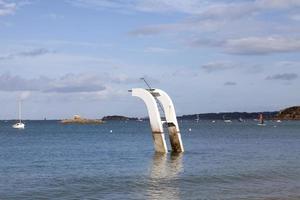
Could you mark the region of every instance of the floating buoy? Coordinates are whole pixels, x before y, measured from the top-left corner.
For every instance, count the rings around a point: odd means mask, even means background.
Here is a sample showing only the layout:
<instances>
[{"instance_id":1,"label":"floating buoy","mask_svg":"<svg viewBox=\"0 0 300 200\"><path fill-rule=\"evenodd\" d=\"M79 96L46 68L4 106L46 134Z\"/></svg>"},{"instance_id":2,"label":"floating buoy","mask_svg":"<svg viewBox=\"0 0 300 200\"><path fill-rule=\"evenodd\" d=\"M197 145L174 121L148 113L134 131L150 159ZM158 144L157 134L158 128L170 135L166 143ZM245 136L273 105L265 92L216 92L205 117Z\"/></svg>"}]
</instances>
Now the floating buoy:
<instances>
[{"instance_id":1,"label":"floating buoy","mask_svg":"<svg viewBox=\"0 0 300 200\"><path fill-rule=\"evenodd\" d=\"M114 132L112 131L114 130L110 130L110 133Z\"/></svg>"},{"instance_id":2,"label":"floating buoy","mask_svg":"<svg viewBox=\"0 0 300 200\"><path fill-rule=\"evenodd\" d=\"M193 130L190 128L187 130L190 132Z\"/></svg>"}]
</instances>

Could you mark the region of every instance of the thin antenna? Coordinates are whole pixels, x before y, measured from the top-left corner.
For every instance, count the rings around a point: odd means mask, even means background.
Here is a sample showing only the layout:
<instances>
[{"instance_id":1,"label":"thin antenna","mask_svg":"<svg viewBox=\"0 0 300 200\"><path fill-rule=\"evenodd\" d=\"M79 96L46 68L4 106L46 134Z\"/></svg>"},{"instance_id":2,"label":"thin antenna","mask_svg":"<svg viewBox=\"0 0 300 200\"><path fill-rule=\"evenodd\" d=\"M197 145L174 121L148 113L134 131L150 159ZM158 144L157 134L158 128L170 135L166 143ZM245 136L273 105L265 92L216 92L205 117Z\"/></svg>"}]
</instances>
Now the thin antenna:
<instances>
[{"instance_id":1,"label":"thin antenna","mask_svg":"<svg viewBox=\"0 0 300 200\"><path fill-rule=\"evenodd\" d=\"M144 82L150 90L151 89L152 89L150 85L145 79L143 76L142 78L139 78L144 81Z\"/></svg>"},{"instance_id":2,"label":"thin antenna","mask_svg":"<svg viewBox=\"0 0 300 200\"><path fill-rule=\"evenodd\" d=\"M150 92L152 95L155 99L157 103L158 104L161 111L165 116L165 114L164 110L160 102L155 95L152 94L152 90L153 91L155 90L153 89L152 88L149 83L148 83L144 77L141 77L143 78L139 78L144 81L144 82L147 86L149 88Z\"/></svg>"}]
</instances>

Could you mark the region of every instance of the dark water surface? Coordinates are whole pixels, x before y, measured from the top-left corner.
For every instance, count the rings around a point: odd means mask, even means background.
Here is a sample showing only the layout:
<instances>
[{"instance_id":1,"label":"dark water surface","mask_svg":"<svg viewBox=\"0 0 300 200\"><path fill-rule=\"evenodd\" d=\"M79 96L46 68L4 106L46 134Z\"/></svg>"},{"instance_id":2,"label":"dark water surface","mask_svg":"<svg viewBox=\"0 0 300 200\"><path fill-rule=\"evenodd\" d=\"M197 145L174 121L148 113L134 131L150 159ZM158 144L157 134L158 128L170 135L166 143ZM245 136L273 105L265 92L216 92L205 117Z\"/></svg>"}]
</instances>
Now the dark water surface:
<instances>
[{"instance_id":1,"label":"dark water surface","mask_svg":"<svg viewBox=\"0 0 300 200\"><path fill-rule=\"evenodd\" d=\"M25 130L15 130L11 128L12 122L0 121L0 199L8 200L13 199L158 199L265 199L273 200L282 199L300 199L300 122L284 122L280 123L268 122L267 127L260 127L253 122L225 124L221 121L214 123L207 121L197 123L193 121L184 121L179 123L186 152L180 155L171 154L163 155L154 153L151 133L148 122L109 122L103 125L62 125L55 121L27 121ZM187 130L192 127L191 133Z\"/></svg>"}]
</instances>

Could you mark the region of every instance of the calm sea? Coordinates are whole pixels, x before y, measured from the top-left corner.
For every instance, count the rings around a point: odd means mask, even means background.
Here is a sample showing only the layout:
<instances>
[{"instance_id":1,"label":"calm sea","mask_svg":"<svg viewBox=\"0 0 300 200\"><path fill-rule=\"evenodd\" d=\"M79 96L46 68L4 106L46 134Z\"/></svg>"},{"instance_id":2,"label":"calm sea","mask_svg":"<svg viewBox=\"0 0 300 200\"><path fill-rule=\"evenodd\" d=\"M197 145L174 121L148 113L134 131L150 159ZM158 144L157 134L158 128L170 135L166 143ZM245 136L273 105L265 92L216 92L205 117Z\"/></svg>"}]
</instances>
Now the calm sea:
<instances>
[{"instance_id":1,"label":"calm sea","mask_svg":"<svg viewBox=\"0 0 300 200\"><path fill-rule=\"evenodd\" d=\"M273 200L282 199L286 200L295 199L300 199L300 122L267 122L267 126L263 127L257 126L256 122L250 121L244 123L234 122L228 125L218 120L215 124L208 121L186 121L180 122L180 126L183 142L186 152L180 155L171 154L163 155L154 153L151 133L148 122L123 121L109 122L103 125L62 125L55 121L26 121L26 130L15 130L11 128L12 122L0 121L0 199L6 200L15 199L109 199L216 199L265 199Z\"/></svg>"}]
</instances>

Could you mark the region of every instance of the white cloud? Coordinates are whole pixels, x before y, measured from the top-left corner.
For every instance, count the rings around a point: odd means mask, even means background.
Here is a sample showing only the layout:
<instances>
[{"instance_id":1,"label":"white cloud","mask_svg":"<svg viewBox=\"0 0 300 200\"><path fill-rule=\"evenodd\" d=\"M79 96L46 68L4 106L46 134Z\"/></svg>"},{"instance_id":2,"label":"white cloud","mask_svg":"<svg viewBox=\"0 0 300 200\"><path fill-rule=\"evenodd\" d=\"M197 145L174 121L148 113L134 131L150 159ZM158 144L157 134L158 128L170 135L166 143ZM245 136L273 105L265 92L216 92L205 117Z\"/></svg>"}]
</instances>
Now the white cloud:
<instances>
[{"instance_id":1,"label":"white cloud","mask_svg":"<svg viewBox=\"0 0 300 200\"><path fill-rule=\"evenodd\" d=\"M291 17L289 18L296 21L300 21L300 14L292 14L288 17Z\"/></svg>"},{"instance_id":2,"label":"white cloud","mask_svg":"<svg viewBox=\"0 0 300 200\"><path fill-rule=\"evenodd\" d=\"M176 51L173 49L158 47L147 47L145 50L146 53L170 53Z\"/></svg>"},{"instance_id":3,"label":"white cloud","mask_svg":"<svg viewBox=\"0 0 300 200\"><path fill-rule=\"evenodd\" d=\"M300 39L298 38L293 38L275 37L269 36L271 37L250 37L235 39L230 39L226 41L223 45L225 52L236 54L267 54L274 53L295 52L299 52L300 50Z\"/></svg>"},{"instance_id":4,"label":"white cloud","mask_svg":"<svg viewBox=\"0 0 300 200\"><path fill-rule=\"evenodd\" d=\"M141 36L154 35L159 34L165 31L171 31L175 29L175 30L181 27L177 25L179 24L164 24L162 25L151 25L142 27L137 29L130 32L128 33L131 35L137 36Z\"/></svg>"},{"instance_id":5,"label":"white cloud","mask_svg":"<svg viewBox=\"0 0 300 200\"><path fill-rule=\"evenodd\" d=\"M38 78L34 78L30 79L19 76L14 76L9 73L5 73L0 75L0 91L11 92L28 92L51 93L69 94L72 93L81 93L110 94L106 91L107 89L114 90L114 86L121 84L125 86L129 84L137 82L139 78L131 78L126 75L122 74L116 75L117 74L111 75L107 73L103 73L100 75L86 73L76 74L72 74L70 73L60 77L56 78L51 78L43 76Z\"/></svg>"},{"instance_id":6,"label":"white cloud","mask_svg":"<svg viewBox=\"0 0 300 200\"><path fill-rule=\"evenodd\" d=\"M46 86L50 80L45 78L46 77L40 77L36 79L25 79L21 77L18 76L14 76L9 73L5 73L0 75L0 91L11 91L9 92L18 91L37 91L42 90L42 88Z\"/></svg>"},{"instance_id":7,"label":"white cloud","mask_svg":"<svg viewBox=\"0 0 300 200\"><path fill-rule=\"evenodd\" d=\"M68 74L56 80L50 82L48 88L44 88L44 92L69 93L79 93L84 92L88 93L91 92L95 92L105 90L105 87L103 83L102 79L104 78L91 75L82 74L78 75L70 74Z\"/></svg>"},{"instance_id":8,"label":"white cloud","mask_svg":"<svg viewBox=\"0 0 300 200\"><path fill-rule=\"evenodd\" d=\"M281 74L277 74L266 77L266 80L280 80L289 81L294 80L298 78L298 74L294 73L285 73Z\"/></svg>"},{"instance_id":9,"label":"white cloud","mask_svg":"<svg viewBox=\"0 0 300 200\"><path fill-rule=\"evenodd\" d=\"M224 3L217 3L213 4L213 3L203 8L195 15L199 17L199 18L206 19L215 19L220 18L224 20L225 19L238 19L242 17L246 17L252 14L257 11L258 8L254 4L249 2L231 3L226 2Z\"/></svg>"},{"instance_id":10,"label":"white cloud","mask_svg":"<svg viewBox=\"0 0 300 200\"><path fill-rule=\"evenodd\" d=\"M300 7L300 0L267 0L245 1L234 1L228 2L220 0L221 1L181 0L140 0L120 1L114 0L110 1L106 0L76 0L77 4L89 6L93 6L112 9L126 9L147 12L159 12L163 13L167 12L184 13L188 16L186 19L178 22L165 24L154 24L138 28L130 32L131 35L141 36L154 35L162 33L167 33L176 34L181 38L188 38L187 32L200 36L197 38L203 38L202 35L206 33L214 33L212 41L214 43L224 42L222 44L212 45L223 48L223 52L235 54L264 54L284 52L298 52L300 49L300 43L299 38L291 37L292 32L288 31L287 27L296 26L288 23L280 23L265 21L262 16L270 11L275 12L282 9L292 20L298 20L299 16L296 14ZM156 49L148 49L147 52L151 51ZM279 36L272 36L269 34L277 35ZM250 35L252 32L253 36Z\"/></svg>"},{"instance_id":11,"label":"white cloud","mask_svg":"<svg viewBox=\"0 0 300 200\"><path fill-rule=\"evenodd\" d=\"M299 5L299 0L267 0L245 1L225 2L227 1L214 1L192 0L184 0L186 1L178 0L129 0L125 1L113 0L65 0L68 2L72 4L72 5L96 9L108 9L123 10L125 9L133 11L150 12L167 13L165 12L183 13L191 15L199 15L205 17L214 17L218 16L229 17L238 17L247 15L260 9L283 8L288 8Z\"/></svg>"},{"instance_id":12,"label":"white cloud","mask_svg":"<svg viewBox=\"0 0 300 200\"><path fill-rule=\"evenodd\" d=\"M65 1L75 6L90 8L97 9L119 9L125 9L125 8L129 9L133 9L136 2L135 0L122 1L114 0L67 0Z\"/></svg>"},{"instance_id":13,"label":"white cloud","mask_svg":"<svg viewBox=\"0 0 300 200\"><path fill-rule=\"evenodd\" d=\"M96 9L108 9L123 10L125 9L134 11L151 12L174 12L193 13L197 13L202 6L206 4L205 2L197 0L184 0L186 1L178 0L129 0L125 1L113 0L76 0L72 1L68 0L66 1L76 6L78 6Z\"/></svg>"},{"instance_id":14,"label":"white cloud","mask_svg":"<svg viewBox=\"0 0 300 200\"><path fill-rule=\"evenodd\" d=\"M178 0L145 0L141 1L136 1L135 8L136 10L148 12L179 12L191 14L197 14L202 7L205 7L206 2L205 1L193 0L184 0L186 1Z\"/></svg>"},{"instance_id":15,"label":"white cloud","mask_svg":"<svg viewBox=\"0 0 300 200\"><path fill-rule=\"evenodd\" d=\"M35 49L26 50L12 53L11 53L4 55L0 55L0 61L3 60L12 59L20 57L33 57L40 56L51 53L54 53L54 51L48 49L42 48L37 48Z\"/></svg>"},{"instance_id":16,"label":"white cloud","mask_svg":"<svg viewBox=\"0 0 300 200\"><path fill-rule=\"evenodd\" d=\"M299 7L300 5L300 1L298 0L256 0L256 2L255 2L259 7L269 9L285 9Z\"/></svg>"},{"instance_id":17,"label":"white cloud","mask_svg":"<svg viewBox=\"0 0 300 200\"><path fill-rule=\"evenodd\" d=\"M235 60L230 61L228 60L221 60L217 61L214 61L203 64L200 67L202 70L208 73L223 72L218 74L222 75L223 73L223 76L226 72L230 72L226 74L228 75L231 75L237 72L242 74L247 75L261 74L264 70L264 65L262 64L255 64L247 62L239 62Z\"/></svg>"},{"instance_id":18,"label":"white cloud","mask_svg":"<svg viewBox=\"0 0 300 200\"><path fill-rule=\"evenodd\" d=\"M196 15L204 17L230 17L228 18L246 16L255 12L260 11L266 9L288 9L300 6L300 0L267 0L245 1L233 1L229 3L228 1L214 1L192 0L129 0L125 1L113 0L65 0L73 5L78 6L96 9L110 9L123 10L125 9L134 11L149 12L157 12L164 13L168 12L183 13L191 15Z\"/></svg>"},{"instance_id":19,"label":"white cloud","mask_svg":"<svg viewBox=\"0 0 300 200\"><path fill-rule=\"evenodd\" d=\"M204 63L201 67L202 69L209 73L221 71L234 69L235 68L237 67L237 64L227 61L214 61L216 62L212 62L205 64Z\"/></svg>"},{"instance_id":20,"label":"white cloud","mask_svg":"<svg viewBox=\"0 0 300 200\"><path fill-rule=\"evenodd\" d=\"M137 29L130 32L129 33L130 35L137 36L146 36L157 35L163 33L174 33L176 34L184 32L199 33L208 32L212 32L217 30L221 27L225 25L225 22L223 21L214 20L210 19L204 19L192 18L182 22L166 24L150 25L138 28Z\"/></svg>"},{"instance_id":21,"label":"white cloud","mask_svg":"<svg viewBox=\"0 0 300 200\"><path fill-rule=\"evenodd\" d=\"M16 10L17 6L17 4L15 3L10 3L4 0L0 0L0 16L4 16L14 14Z\"/></svg>"},{"instance_id":22,"label":"white cloud","mask_svg":"<svg viewBox=\"0 0 300 200\"><path fill-rule=\"evenodd\" d=\"M56 20L60 20L64 19L64 16L60 14L54 13L50 13L43 16L49 19Z\"/></svg>"},{"instance_id":23,"label":"white cloud","mask_svg":"<svg viewBox=\"0 0 300 200\"><path fill-rule=\"evenodd\" d=\"M222 52L230 54L253 55L263 55L277 53L300 52L300 38L291 37L275 36L263 36L261 37L244 37L228 39L220 40L219 41L211 39L197 39L190 42L189 41L189 45L193 47L210 47L219 48Z\"/></svg>"},{"instance_id":24,"label":"white cloud","mask_svg":"<svg viewBox=\"0 0 300 200\"><path fill-rule=\"evenodd\" d=\"M237 85L237 83L232 81L228 81L223 84L226 86L233 86Z\"/></svg>"},{"instance_id":25,"label":"white cloud","mask_svg":"<svg viewBox=\"0 0 300 200\"><path fill-rule=\"evenodd\" d=\"M68 74L57 79L53 79L46 77L41 77L33 79L28 79L18 76L13 76L9 73L0 75L0 91L8 91L6 92L21 91L25 92L28 91L46 92L69 93L92 92L104 90L105 88L103 81L103 77L99 77L94 75L78 74L80 75Z\"/></svg>"},{"instance_id":26,"label":"white cloud","mask_svg":"<svg viewBox=\"0 0 300 200\"><path fill-rule=\"evenodd\" d=\"M245 1L231 1L230 3L223 1L192 1L170 1L166 0L160 1L154 1L154 3L144 0L139 3L150 9L143 9L146 11L160 11L160 6L164 5L164 10L172 10L173 12L186 13L188 17L178 22L163 24L153 24L138 28L130 32L131 35L142 36L156 35L161 33L168 34L173 34L177 35L180 41L191 41L191 38L199 38L194 41L189 43L196 47L205 47L209 46L221 48L222 52L234 54L261 54L299 52L300 48L299 30L297 30L299 18L298 14L300 10L300 0L267 0ZM270 15L275 15L280 12L274 21L270 21ZM202 42L205 40L211 44Z\"/></svg>"}]
</instances>

